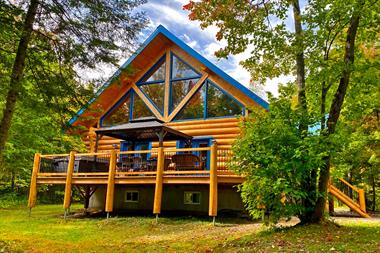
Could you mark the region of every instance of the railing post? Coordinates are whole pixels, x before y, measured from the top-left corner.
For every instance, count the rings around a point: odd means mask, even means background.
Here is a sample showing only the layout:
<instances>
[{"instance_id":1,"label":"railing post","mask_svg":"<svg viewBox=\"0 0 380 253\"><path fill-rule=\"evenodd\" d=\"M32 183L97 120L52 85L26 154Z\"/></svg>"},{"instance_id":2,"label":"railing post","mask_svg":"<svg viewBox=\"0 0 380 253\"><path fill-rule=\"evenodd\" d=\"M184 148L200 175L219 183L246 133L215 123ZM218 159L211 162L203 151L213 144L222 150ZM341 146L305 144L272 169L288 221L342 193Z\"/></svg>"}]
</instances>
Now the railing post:
<instances>
[{"instance_id":1,"label":"railing post","mask_svg":"<svg viewBox=\"0 0 380 253\"><path fill-rule=\"evenodd\" d=\"M210 180L209 185L210 183L209 190L209 216L213 217L213 223L215 223L215 218L217 215L217 203L218 193L217 172L217 145L215 141L211 146L210 163Z\"/></svg>"},{"instance_id":2,"label":"railing post","mask_svg":"<svg viewBox=\"0 0 380 253\"><path fill-rule=\"evenodd\" d=\"M116 150L112 150L111 152L109 168L108 180L107 187L106 201L105 210L107 213L107 218L109 218L109 213L113 211L114 194L115 182L116 161L117 157Z\"/></svg>"},{"instance_id":3,"label":"railing post","mask_svg":"<svg viewBox=\"0 0 380 253\"><path fill-rule=\"evenodd\" d=\"M30 186L29 197L28 202L28 206L31 212L31 208L35 207L36 203L37 193L37 177L39 170L40 166L41 156L39 153L36 153L34 157L33 169L32 172Z\"/></svg>"},{"instance_id":4,"label":"railing post","mask_svg":"<svg viewBox=\"0 0 380 253\"><path fill-rule=\"evenodd\" d=\"M72 177L74 169L75 161L75 152L73 151L71 151L69 157L68 165L67 170L66 181L65 185L64 202L64 206L63 204L65 211L64 218L66 218L66 216L70 207L71 203L72 183Z\"/></svg>"},{"instance_id":5,"label":"railing post","mask_svg":"<svg viewBox=\"0 0 380 253\"><path fill-rule=\"evenodd\" d=\"M155 192L154 199L153 214L156 214L156 218L158 218L158 214L160 214L161 210L162 195L163 187L163 180L164 160L164 148L162 147L158 147L157 169L156 173L156 177Z\"/></svg>"},{"instance_id":6,"label":"railing post","mask_svg":"<svg viewBox=\"0 0 380 253\"><path fill-rule=\"evenodd\" d=\"M365 194L364 189L358 189L359 198L359 202L360 208L362 211L366 212Z\"/></svg>"}]
</instances>

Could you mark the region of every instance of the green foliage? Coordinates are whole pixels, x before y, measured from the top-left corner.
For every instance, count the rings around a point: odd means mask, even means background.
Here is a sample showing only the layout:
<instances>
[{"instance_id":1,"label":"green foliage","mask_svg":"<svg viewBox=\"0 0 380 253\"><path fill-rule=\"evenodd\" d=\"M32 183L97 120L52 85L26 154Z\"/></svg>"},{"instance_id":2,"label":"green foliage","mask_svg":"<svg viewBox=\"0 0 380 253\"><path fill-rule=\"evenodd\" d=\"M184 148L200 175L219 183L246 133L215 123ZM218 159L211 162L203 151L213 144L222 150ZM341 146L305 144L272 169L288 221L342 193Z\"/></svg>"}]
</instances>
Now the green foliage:
<instances>
[{"instance_id":1,"label":"green foliage","mask_svg":"<svg viewBox=\"0 0 380 253\"><path fill-rule=\"evenodd\" d=\"M291 14L300 1L226 1L204 1L191 2L183 7L190 12L189 19L201 21L201 27L215 25L218 29L215 39L227 42L225 47L216 52L217 57L226 57L249 50L252 54L241 63L251 74L253 80L263 83L268 79L282 75L294 74L296 68L303 69L296 56L301 54L305 58L306 97L308 111L303 115L291 108L296 106L297 97L291 91L287 96L281 95L280 99L272 99L269 114L254 112L243 126L244 134L235 146L239 167L235 168L240 173L247 175L248 179L241 188L243 197L251 214L257 217L263 212L258 208L264 206L273 213L275 222L282 215L295 215L305 213L315 205L315 214L313 218L320 219L325 199L319 198L315 204L316 197L325 195L331 164L335 169L332 174L347 177L348 167L355 172L358 178L371 178L375 182L379 177L378 171L372 168L378 168L379 144L376 139L378 135L378 117L376 122L377 126L367 130L359 128L369 122L370 116L379 112L379 90L378 86L379 74L378 46L379 30L378 21L380 5L376 0L339 1L323 0L315 0L307 1L299 16ZM319 122L322 130L304 138L299 130L305 124L311 126ZM302 23L302 30L298 37L292 26L296 19ZM282 193L289 197L285 205L281 204ZM326 124L326 116L329 112L329 125ZM354 49L352 57L349 49ZM302 75L297 73L298 80Z\"/></svg>"},{"instance_id":2,"label":"green foliage","mask_svg":"<svg viewBox=\"0 0 380 253\"><path fill-rule=\"evenodd\" d=\"M134 10L134 8L145 2L144 0L126 1L38 1L38 13L34 22L31 40L28 45L22 81L17 90L17 103L9 131L1 131L9 134L4 151L0 153L4 161L0 169L0 180L4 185L4 192L15 191L25 193L27 189L33 162L33 156L36 152L45 153L65 153L71 150L84 151L84 145L78 136L67 135L62 130L71 116L93 96L95 85L82 76L84 72L96 68L102 68L106 64L116 65L120 58L130 53L135 47L135 39L147 21L143 13ZM26 1L6 1L0 0L0 84L0 118L4 118L1 112L11 114L5 108L12 70L18 49L19 41L23 33L25 18L30 2Z\"/></svg>"},{"instance_id":3,"label":"green foliage","mask_svg":"<svg viewBox=\"0 0 380 253\"><path fill-rule=\"evenodd\" d=\"M280 217L301 216L305 211L304 200L317 198L315 192L309 192L304 188L304 184L307 179L305 175L309 175L323 163L323 158L326 154L326 144L323 137L311 131L306 137L301 138L298 128L301 120L310 124L315 123L315 119L304 118L298 109L292 109L292 99L293 89L282 88L280 98L270 98L270 111L256 110L249 114L248 118L242 125L243 133L233 146L234 154L234 161L232 167L236 172L246 176L246 180L240 188L244 202L251 215L257 219L269 211L271 220L276 223Z\"/></svg>"}]
</instances>

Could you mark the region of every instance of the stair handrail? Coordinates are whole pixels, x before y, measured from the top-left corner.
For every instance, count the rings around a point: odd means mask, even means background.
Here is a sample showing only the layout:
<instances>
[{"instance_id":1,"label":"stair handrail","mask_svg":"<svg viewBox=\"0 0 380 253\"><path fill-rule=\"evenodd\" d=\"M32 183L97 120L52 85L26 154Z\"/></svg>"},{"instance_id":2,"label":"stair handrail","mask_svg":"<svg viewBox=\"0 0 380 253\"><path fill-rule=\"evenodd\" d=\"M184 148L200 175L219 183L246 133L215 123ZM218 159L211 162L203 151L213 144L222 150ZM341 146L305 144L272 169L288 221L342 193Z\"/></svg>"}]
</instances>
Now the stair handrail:
<instances>
[{"instance_id":1,"label":"stair handrail","mask_svg":"<svg viewBox=\"0 0 380 253\"><path fill-rule=\"evenodd\" d=\"M340 178L338 179L349 187L353 189L354 190L359 193L360 189L355 186L354 186L342 178Z\"/></svg>"},{"instance_id":2,"label":"stair handrail","mask_svg":"<svg viewBox=\"0 0 380 253\"><path fill-rule=\"evenodd\" d=\"M342 178L339 178L339 180L352 189L358 193L359 201L359 205L361 210L365 212L366 212L365 194L364 189L362 189L352 185L348 182Z\"/></svg>"}]
</instances>

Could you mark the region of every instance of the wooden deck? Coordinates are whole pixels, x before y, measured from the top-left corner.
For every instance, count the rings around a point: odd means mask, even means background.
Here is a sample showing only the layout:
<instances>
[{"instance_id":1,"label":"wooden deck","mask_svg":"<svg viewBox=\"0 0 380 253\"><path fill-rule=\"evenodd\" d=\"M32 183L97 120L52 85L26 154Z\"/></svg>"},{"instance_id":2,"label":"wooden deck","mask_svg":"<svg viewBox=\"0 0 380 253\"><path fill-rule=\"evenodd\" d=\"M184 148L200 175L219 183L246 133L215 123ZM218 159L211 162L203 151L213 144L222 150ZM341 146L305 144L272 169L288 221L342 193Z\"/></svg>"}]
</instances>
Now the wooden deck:
<instances>
[{"instance_id":1,"label":"wooden deck","mask_svg":"<svg viewBox=\"0 0 380 253\"><path fill-rule=\"evenodd\" d=\"M33 208L36 203L38 185L48 184L65 185L64 205L65 211L71 206L71 194L73 186L90 185L106 185L107 189L106 198L105 211L109 213L113 211L113 202L115 185L141 184L155 185L155 189L153 213L158 215L161 211L161 203L163 187L164 184L180 184L209 185L209 215L213 217L217 216L217 200L218 184L228 184L235 185L244 182L244 177L235 174L228 170L228 164L231 163L231 152L227 150L218 149L215 142L211 147L191 148L186 148L178 149L159 147L154 150L128 151L122 152L114 150L110 152L98 153L87 153L81 154L73 152L69 154L62 154L46 155L36 154L35 157L31 182L28 208ZM210 154L210 161L202 161L202 165L198 164L186 170L179 170L177 165L171 162L171 156L178 154L192 154L192 152L207 152ZM138 164L123 164L122 160L138 160ZM122 159L129 155L132 159ZM137 156L140 159L133 159ZM145 157L144 162L142 158Z\"/></svg>"}]
</instances>

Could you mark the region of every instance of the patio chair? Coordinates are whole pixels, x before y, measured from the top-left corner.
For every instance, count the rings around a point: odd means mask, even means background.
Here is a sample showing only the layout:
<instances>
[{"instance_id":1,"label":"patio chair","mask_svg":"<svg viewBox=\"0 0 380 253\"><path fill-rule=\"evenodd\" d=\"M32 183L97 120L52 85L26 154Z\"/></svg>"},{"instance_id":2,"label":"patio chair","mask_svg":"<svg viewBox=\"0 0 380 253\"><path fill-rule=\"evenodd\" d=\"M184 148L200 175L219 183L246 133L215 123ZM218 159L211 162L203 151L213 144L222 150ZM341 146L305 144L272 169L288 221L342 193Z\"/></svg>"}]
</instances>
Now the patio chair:
<instances>
[{"instance_id":1,"label":"patio chair","mask_svg":"<svg viewBox=\"0 0 380 253\"><path fill-rule=\"evenodd\" d=\"M177 154L172 156L172 163L174 164L175 170L185 171L186 170L200 170L201 168L201 163L200 159L197 155L191 154Z\"/></svg>"}]
</instances>

